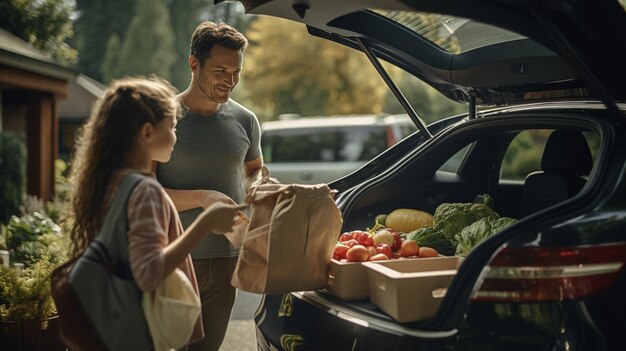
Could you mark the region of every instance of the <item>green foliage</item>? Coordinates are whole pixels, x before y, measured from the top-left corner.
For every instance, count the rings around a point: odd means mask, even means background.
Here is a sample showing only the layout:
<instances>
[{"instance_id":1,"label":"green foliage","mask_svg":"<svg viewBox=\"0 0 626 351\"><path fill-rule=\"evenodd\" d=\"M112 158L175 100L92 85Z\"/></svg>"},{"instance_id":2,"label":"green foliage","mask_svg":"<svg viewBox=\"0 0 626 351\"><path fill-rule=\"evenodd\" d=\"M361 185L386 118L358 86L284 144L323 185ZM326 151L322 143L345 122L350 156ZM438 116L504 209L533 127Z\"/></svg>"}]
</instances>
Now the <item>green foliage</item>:
<instances>
[{"instance_id":1,"label":"green foliage","mask_svg":"<svg viewBox=\"0 0 626 351\"><path fill-rule=\"evenodd\" d=\"M0 173L0 223L7 223L11 216L19 213L19 207L25 187L26 179L26 147L24 141L16 135L3 132L0 135L0 168L3 170Z\"/></svg>"},{"instance_id":2,"label":"green foliage","mask_svg":"<svg viewBox=\"0 0 626 351\"><path fill-rule=\"evenodd\" d=\"M486 203L490 203L490 196L477 197L478 202L466 203L443 203L438 206L433 216L433 228L440 231L450 240L456 245L456 236L462 229L478 220L482 218L491 218L496 219L500 216Z\"/></svg>"},{"instance_id":3,"label":"green foliage","mask_svg":"<svg viewBox=\"0 0 626 351\"><path fill-rule=\"evenodd\" d=\"M40 320L54 316L57 312L50 294L50 272L58 265L46 256L44 256L32 266L21 270L0 266L0 320L5 321L30 320Z\"/></svg>"},{"instance_id":4,"label":"green foliage","mask_svg":"<svg viewBox=\"0 0 626 351\"><path fill-rule=\"evenodd\" d=\"M10 253L10 259L13 264L20 262L24 264L24 269L0 267L0 320L40 320L56 315L56 309L50 295L50 275L53 269L63 262L67 260L67 256L69 243L67 237L63 235L59 226L47 216L37 211L29 212L31 209L49 207L49 203L45 205L33 197L27 197L22 208L27 213L20 217L14 216L7 227L3 229L3 238Z\"/></svg>"},{"instance_id":5,"label":"green foliage","mask_svg":"<svg viewBox=\"0 0 626 351\"><path fill-rule=\"evenodd\" d=\"M73 64L77 62L77 51L65 42L69 38L73 35L73 24L71 18L74 13L74 5L73 1L57 0L3 0L0 4L0 27L28 42L36 48L48 54L56 61L67 64Z\"/></svg>"},{"instance_id":6,"label":"green foliage","mask_svg":"<svg viewBox=\"0 0 626 351\"><path fill-rule=\"evenodd\" d=\"M113 35L123 38L134 15L134 11L136 0L110 0L104 1L82 0L76 0L76 8L78 13L78 17L74 23L74 29L76 34L72 40L73 44L80 53L79 64L80 69L87 75L99 81L103 81L103 77L101 69L107 50L107 44Z\"/></svg>"},{"instance_id":7,"label":"green foliage","mask_svg":"<svg viewBox=\"0 0 626 351\"><path fill-rule=\"evenodd\" d=\"M460 233L456 235L457 245L455 255L465 257L470 253L472 249L486 239L494 235L509 226L517 222L517 220L509 217L503 217L496 219L492 217L485 217L478 220L462 229Z\"/></svg>"},{"instance_id":8,"label":"green foliage","mask_svg":"<svg viewBox=\"0 0 626 351\"><path fill-rule=\"evenodd\" d=\"M435 249L438 253L446 256L450 256L454 255L456 249L454 245L451 240L446 237L441 231L425 227L427 228L421 228L407 234L407 239L413 240L421 247L430 247Z\"/></svg>"},{"instance_id":9,"label":"green foliage","mask_svg":"<svg viewBox=\"0 0 626 351\"><path fill-rule=\"evenodd\" d=\"M170 21L168 10L163 0L154 1L150 0L137 0L135 11L136 15L132 20L118 50L107 50L102 69L103 76L109 78L116 78L128 75L144 75L155 74L166 79L170 79L170 70L175 60L174 45L174 36ZM108 49L114 47L112 39L107 44Z\"/></svg>"},{"instance_id":10,"label":"green foliage","mask_svg":"<svg viewBox=\"0 0 626 351\"><path fill-rule=\"evenodd\" d=\"M174 49L175 60L171 68L171 83L180 90L184 90L189 83L191 73L188 61L190 39L194 29L200 21L201 8L206 5L204 0L171 0L169 7L170 19L172 26L174 38L173 51Z\"/></svg>"},{"instance_id":11,"label":"green foliage","mask_svg":"<svg viewBox=\"0 0 626 351\"><path fill-rule=\"evenodd\" d=\"M106 46L106 54L102 63L101 71L102 73L102 77L105 82L109 82L118 76L118 70L120 52L122 43L117 35L112 35L109 40Z\"/></svg>"},{"instance_id":12,"label":"green foliage","mask_svg":"<svg viewBox=\"0 0 626 351\"><path fill-rule=\"evenodd\" d=\"M424 120L427 124L449 116L467 112L468 110L468 105L459 103L451 100L427 84L413 76L398 69L391 69L390 73L392 77L405 97L414 109L418 116ZM390 90L385 97L383 111L393 114L400 113L405 113L405 111Z\"/></svg>"},{"instance_id":13,"label":"green foliage","mask_svg":"<svg viewBox=\"0 0 626 351\"><path fill-rule=\"evenodd\" d=\"M296 113L309 116L320 115L374 113L383 112L383 100L388 90L364 54L326 40L313 37L308 34L305 27L288 21L274 18L260 17L250 24L247 35L251 45L246 51L240 89L245 88L249 95L242 102L256 112L261 120L272 120L282 113ZM289 52L284 55L276 55L280 52Z\"/></svg>"},{"instance_id":14,"label":"green foliage","mask_svg":"<svg viewBox=\"0 0 626 351\"><path fill-rule=\"evenodd\" d=\"M10 252L12 262L17 262L24 263L27 267L33 266L38 262L46 257L52 262L59 263L65 259L66 249L61 232L61 228L47 216L39 212L28 213L21 217L13 216L10 221L7 227L6 240L6 245Z\"/></svg>"},{"instance_id":15,"label":"green foliage","mask_svg":"<svg viewBox=\"0 0 626 351\"><path fill-rule=\"evenodd\" d=\"M506 152L501 169L501 177L507 179L514 179L523 180L530 172L541 170L540 165L544 147L550 131L540 130L528 130L520 133L514 138Z\"/></svg>"}]
</instances>

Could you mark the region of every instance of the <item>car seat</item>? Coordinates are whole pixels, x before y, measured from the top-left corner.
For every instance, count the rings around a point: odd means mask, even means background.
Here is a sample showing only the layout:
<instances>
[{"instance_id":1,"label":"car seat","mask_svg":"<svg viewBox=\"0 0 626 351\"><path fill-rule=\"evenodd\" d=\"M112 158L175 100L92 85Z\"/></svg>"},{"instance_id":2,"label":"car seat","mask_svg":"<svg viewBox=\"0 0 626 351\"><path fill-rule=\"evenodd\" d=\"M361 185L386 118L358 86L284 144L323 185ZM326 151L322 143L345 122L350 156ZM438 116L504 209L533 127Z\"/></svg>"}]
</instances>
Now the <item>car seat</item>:
<instances>
[{"instance_id":1,"label":"car seat","mask_svg":"<svg viewBox=\"0 0 626 351\"><path fill-rule=\"evenodd\" d=\"M578 193L586 183L584 176L589 175L592 167L592 159L588 144L580 131L563 131L557 130L551 134L546 144L541 161L541 171L533 172L527 175L522 191L522 200L518 215L521 218L572 197Z\"/></svg>"}]
</instances>

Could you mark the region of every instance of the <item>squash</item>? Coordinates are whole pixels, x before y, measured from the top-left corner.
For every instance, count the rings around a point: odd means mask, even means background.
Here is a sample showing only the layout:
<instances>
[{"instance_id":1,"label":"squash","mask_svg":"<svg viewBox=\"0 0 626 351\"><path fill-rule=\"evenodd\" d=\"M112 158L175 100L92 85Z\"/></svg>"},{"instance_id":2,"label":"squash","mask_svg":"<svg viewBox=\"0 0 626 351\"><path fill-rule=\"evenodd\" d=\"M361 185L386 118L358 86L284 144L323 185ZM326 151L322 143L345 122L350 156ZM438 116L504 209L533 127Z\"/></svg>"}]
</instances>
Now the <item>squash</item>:
<instances>
[{"instance_id":1,"label":"squash","mask_svg":"<svg viewBox=\"0 0 626 351\"><path fill-rule=\"evenodd\" d=\"M433 217L432 215L426 212L414 209L407 209L403 208L401 209L397 209L391 212L387 217L385 221L385 226L392 229L397 232L402 232L407 233L423 227L432 227Z\"/></svg>"}]
</instances>

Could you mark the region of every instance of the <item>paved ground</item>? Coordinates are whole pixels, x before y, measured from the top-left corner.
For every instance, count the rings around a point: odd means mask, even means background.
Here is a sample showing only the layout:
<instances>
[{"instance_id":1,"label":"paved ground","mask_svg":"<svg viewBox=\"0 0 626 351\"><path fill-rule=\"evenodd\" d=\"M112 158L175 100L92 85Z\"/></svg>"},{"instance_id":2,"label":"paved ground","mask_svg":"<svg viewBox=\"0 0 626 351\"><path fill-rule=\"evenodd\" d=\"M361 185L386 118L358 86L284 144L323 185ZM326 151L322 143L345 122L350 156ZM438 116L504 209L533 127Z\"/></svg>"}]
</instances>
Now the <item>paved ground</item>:
<instances>
[{"instance_id":1,"label":"paved ground","mask_svg":"<svg viewBox=\"0 0 626 351\"><path fill-rule=\"evenodd\" d=\"M261 295L249 293L243 291L239 291L237 297L233 310L225 339L219 351L256 351L256 340L254 323L253 319L254 313L260 302Z\"/></svg>"}]
</instances>

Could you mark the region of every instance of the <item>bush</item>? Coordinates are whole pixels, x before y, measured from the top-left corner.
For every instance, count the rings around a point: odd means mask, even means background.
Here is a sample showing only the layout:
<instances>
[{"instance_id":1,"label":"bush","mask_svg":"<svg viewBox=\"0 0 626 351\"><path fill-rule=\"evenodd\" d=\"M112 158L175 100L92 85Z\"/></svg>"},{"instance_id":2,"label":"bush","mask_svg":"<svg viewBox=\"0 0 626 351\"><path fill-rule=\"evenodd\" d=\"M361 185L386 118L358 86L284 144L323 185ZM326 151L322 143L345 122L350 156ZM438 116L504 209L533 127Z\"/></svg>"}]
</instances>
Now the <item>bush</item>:
<instances>
[{"instance_id":1,"label":"bush","mask_svg":"<svg viewBox=\"0 0 626 351\"><path fill-rule=\"evenodd\" d=\"M0 266L0 321L37 320L42 320L56 315L56 308L51 297L50 290L50 275L52 271L56 266L46 255L41 260L37 262L32 266L21 270Z\"/></svg>"},{"instance_id":2,"label":"bush","mask_svg":"<svg viewBox=\"0 0 626 351\"><path fill-rule=\"evenodd\" d=\"M38 211L45 207L36 197L26 197L21 210L27 212L20 217L12 216L8 224L4 229L4 243L10 254L10 262L15 263L24 263L24 269L0 266L0 321L41 320L54 316L57 312L50 293L50 275L53 269L67 260L68 246L67 236L63 234L60 227L44 213Z\"/></svg>"},{"instance_id":3,"label":"bush","mask_svg":"<svg viewBox=\"0 0 626 351\"><path fill-rule=\"evenodd\" d=\"M18 262L23 263L27 266L31 266L47 256L52 263L60 263L64 260L66 253L60 227L47 216L39 212L26 213L21 217L13 216L10 220L6 230L6 246L10 252L11 262Z\"/></svg>"},{"instance_id":4,"label":"bush","mask_svg":"<svg viewBox=\"0 0 626 351\"><path fill-rule=\"evenodd\" d=\"M0 131L0 168L3 172L0 172L0 223L7 223L11 216L19 213L19 206L25 189L26 169L26 147L24 141L18 136Z\"/></svg>"}]
</instances>

